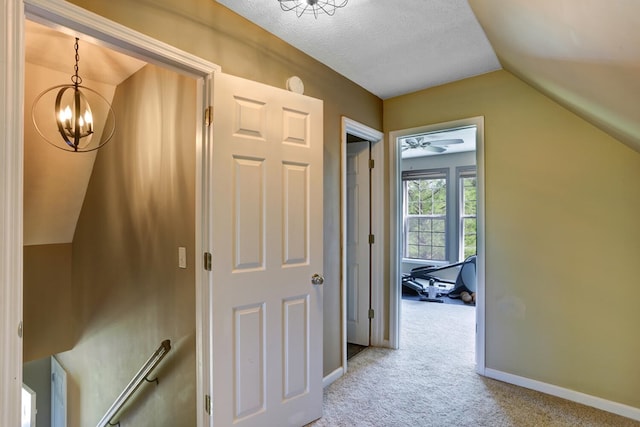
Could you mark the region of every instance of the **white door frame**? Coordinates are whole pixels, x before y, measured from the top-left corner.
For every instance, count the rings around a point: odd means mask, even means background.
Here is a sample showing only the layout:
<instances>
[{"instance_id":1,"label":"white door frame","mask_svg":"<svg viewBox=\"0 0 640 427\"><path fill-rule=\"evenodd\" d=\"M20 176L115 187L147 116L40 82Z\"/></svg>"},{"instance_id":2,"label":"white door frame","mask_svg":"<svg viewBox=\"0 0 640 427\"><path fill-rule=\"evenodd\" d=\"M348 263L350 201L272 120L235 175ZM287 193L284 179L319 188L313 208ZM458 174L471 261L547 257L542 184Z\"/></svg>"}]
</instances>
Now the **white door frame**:
<instances>
[{"instance_id":1,"label":"white door frame","mask_svg":"<svg viewBox=\"0 0 640 427\"><path fill-rule=\"evenodd\" d=\"M389 132L389 143L390 221L390 307L389 334L390 347L399 348L400 328L401 272L400 246L402 233L401 219L402 215L401 197L402 191L400 146L397 142L398 138L418 133L428 132L472 125L477 126L476 149L477 189L477 257L476 261L477 281L476 322L476 372L485 375L485 234L485 176L484 153L484 116L480 116L471 118Z\"/></svg>"},{"instance_id":2,"label":"white door frame","mask_svg":"<svg viewBox=\"0 0 640 427\"><path fill-rule=\"evenodd\" d=\"M203 111L208 102L211 86L210 77L212 73L221 71L221 67L62 0L3 0L0 10L0 61L7 65L0 77L0 189L0 301L0 344L4 350L0 363L0 425L19 425L22 378L22 286L23 170L24 36L25 18L35 21L68 33L82 33L97 43L188 76L198 79L197 103L199 111ZM196 267L196 371L197 385L197 426L205 426L204 390L210 390L211 379L208 362L211 350L208 338L210 331L210 314L201 257L206 229L204 208L208 205L207 194L203 189L203 177L209 173L207 164L203 163L203 152L210 142L200 114L196 114L196 214Z\"/></svg>"},{"instance_id":3,"label":"white door frame","mask_svg":"<svg viewBox=\"0 0 640 427\"><path fill-rule=\"evenodd\" d=\"M347 133L371 142L371 156L375 165L371 172L371 209L372 213L371 226L372 233L375 237L375 242L371 247L371 261L372 265L371 278L371 307L374 311L374 317L371 323L371 331L370 346L388 346L388 342L384 338L384 268L383 264L384 242L384 196L383 192L384 184L384 162L383 133L346 117L342 117L341 167L341 270L342 354L342 361L341 374L346 373L347 367L347 353L346 280L346 220L347 216L346 207L346 167Z\"/></svg>"}]
</instances>

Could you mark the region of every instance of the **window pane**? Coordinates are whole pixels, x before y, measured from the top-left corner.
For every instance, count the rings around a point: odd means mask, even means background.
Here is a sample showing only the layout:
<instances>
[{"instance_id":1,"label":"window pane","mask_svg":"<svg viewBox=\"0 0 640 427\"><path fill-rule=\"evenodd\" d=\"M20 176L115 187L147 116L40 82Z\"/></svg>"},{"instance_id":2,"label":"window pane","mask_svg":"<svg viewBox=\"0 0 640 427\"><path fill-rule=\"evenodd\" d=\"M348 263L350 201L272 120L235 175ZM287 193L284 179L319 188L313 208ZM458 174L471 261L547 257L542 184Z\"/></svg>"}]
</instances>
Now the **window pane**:
<instances>
[{"instance_id":1,"label":"window pane","mask_svg":"<svg viewBox=\"0 0 640 427\"><path fill-rule=\"evenodd\" d=\"M467 216L470 215L476 215L476 178L462 178L463 192L463 215Z\"/></svg>"},{"instance_id":2,"label":"window pane","mask_svg":"<svg viewBox=\"0 0 640 427\"><path fill-rule=\"evenodd\" d=\"M447 208L446 203L447 179L440 177L434 178L428 177L416 179L405 179L404 183L406 191L405 210L406 214L405 223L405 257L412 258L434 260L445 260L445 248L446 244L445 225Z\"/></svg>"},{"instance_id":3,"label":"window pane","mask_svg":"<svg viewBox=\"0 0 640 427\"><path fill-rule=\"evenodd\" d=\"M431 259L436 260L445 260L445 248L443 247L434 247Z\"/></svg>"},{"instance_id":4,"label":"window pane","mask_svg":"<svg viewBox=\"0 0 640 427\"><path fill-rule=\"evenodd\" d=\"M441 218L439 219L433 219L432 222L432 229L434 232L445 233L445 226L446 228L445 218Z\"/></svg>"},{"instance_id":5,"label":"window pane","mask_svg":"<svg viewBox=\"0 0 640 427\"><path fill-rule=\"evenodd\" d=\"M418 243L423 246L430 246L432 243L432 238L431 233L427 232L420 232L419 235Z\"/></svg>"},{"instance_id":6,"label":"window pane","mask_svg":"<svg viewBox=\"0 0 640 427\"><path fill-rule=\"evenodd\" d=\"M432 245L435 246L444 247L446 242L444 233L434 233L431 235L432 239Z\"/></svg>"},{"instance_id":7,"label":"window pane","mask_svg":"<svg viewBox=\"0 0 640 427\"><path fill-rule=\"evenodd\" d=\"M463 222L463 230L464 258L468 257L477 253L477 248L476 244L477 240L476 227L476 218L465 218Z\"/></svg>"},{"instance_id":8,"label":"window pane","mask_svg":"<svg viewBox=\"0 0 640 427\"><path fill-rule=\"evenodd\" d=\"M460 241L461 251L464 258L476 254L477 250L476 245L476 226L477 204L477 187L476 189L477 180L475 176L466 176L460 178L460 182L462 194L461 218L462 222Z\"/></svg>"},{"instance_id":9,"label":"window pane","mask_svg":"<svg viewBox=\"0 0 640 427\"><path fill-rule=\"evenodd\" d=\"M410 245L409 247L408 245L408 251L407 258L420 258L419 253L419 246Z\"/></svg>"}]
</instances>

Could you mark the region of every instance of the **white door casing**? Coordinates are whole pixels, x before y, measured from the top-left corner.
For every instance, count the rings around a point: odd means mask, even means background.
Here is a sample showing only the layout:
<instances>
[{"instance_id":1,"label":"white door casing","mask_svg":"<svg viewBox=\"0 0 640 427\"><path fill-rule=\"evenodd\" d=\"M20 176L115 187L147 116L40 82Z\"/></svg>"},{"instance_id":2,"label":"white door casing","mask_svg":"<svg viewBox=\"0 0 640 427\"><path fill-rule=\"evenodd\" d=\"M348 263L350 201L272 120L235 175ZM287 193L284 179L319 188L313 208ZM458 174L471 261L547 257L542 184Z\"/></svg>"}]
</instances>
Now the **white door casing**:
<instances>
[{"instance_id":1,"label":"white door casing","mask_svg":"<svg viewBox=\"0 0 640 427\"><path fill-rule=\"evenodd\" d=\"M346 192L347 214L346 237L347 245L346 262L347 286L347 342L369 347L370 323L368 316L370 305L370 246L369 242L370 226L370 175L369 171L370 151L370 144L367 140L362 142L354 142L347 144L346 166L347 182Z\"/></svg>"},{"instance_id":2,"label":"white door casing","mask_svg":"<svg viewBox=\"0 0 640 427\"><path fill-rule=\"evenodd\" d=\"M485 375L485 230L485 175L484 152L484 116L479 116L465 119L389 132L389 174L390 190L389 194L390 210L390 251L392 255L390 260L389 277L390 283L395 284L391 289L389 297L389 340L391 348L399 348L400 340L401 273L402 223L402 208L401 149L398 138L418 133L475 125L477 129L476 140L477 198L477 244L476 277L477 294L476 307L476 337L475 344L476 372L481 375Z\"/></svg>"},{"instance_id":3,"label":"white door casing","mask_svg":"<svg viewBox=\"0 0 640 427\"><path fill-rule=\"evenodd\" d=\"M88 11L63 0L6 0L0 7L0 57L6 66L0 74L0 185L0 217L5 218L0 224L0 292L0 341L5 350L0 361L0 426L11 426L19 424L22 369L22 209L23 143L23 128L24 34L24 17L40 23L59 28L64 27L146 60L159 64L199 80L198 99L199 108L205 105L205 93L209 92L208 78L213 72L221 70L219 66ZM208 307L203 301L208 301L201 268L196 268L196 316L197 402L197 426L210 425L205 413L203 395L210 390L209 360L210 344L207 340L210 325ZM202 200L203 186L201 162L203 139L207 139L201 119L196 124L197 179L196 186L196 252L202 253L202 240L207 224L200 210L208 201ZM197 257L197 267L202 267L202 259Z\"/></svg>"},{"instance_id":4,"label":"white door casing","mask_svg":"<svg viewBox=\"0 0 640 427\"><path fill-rule=\"evenodd\" d=\"M215 73L213 89L213 137L211 158L213 178L210 183L213 270L211 276L212 327L213 424L219 426L300 426L322 416L322 285L312 285L312 274L322 274L323 174L322 101L220 73Z\"/></svg>"}]
</instances>

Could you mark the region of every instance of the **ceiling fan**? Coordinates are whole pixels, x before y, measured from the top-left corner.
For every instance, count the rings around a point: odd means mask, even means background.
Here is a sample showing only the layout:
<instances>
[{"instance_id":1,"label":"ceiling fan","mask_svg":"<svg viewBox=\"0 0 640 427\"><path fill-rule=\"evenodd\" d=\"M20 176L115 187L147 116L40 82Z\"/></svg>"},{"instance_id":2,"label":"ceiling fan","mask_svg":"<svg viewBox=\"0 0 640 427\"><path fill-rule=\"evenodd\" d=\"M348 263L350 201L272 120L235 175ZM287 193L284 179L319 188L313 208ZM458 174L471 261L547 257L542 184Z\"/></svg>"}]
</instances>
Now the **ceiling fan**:
<instances>
[{"instance_id":1,"label":"ceiling fan","mask_svg":"<svg viewBox=\"0 0 640 427\"><path fill-rule=\"evenodd\" d=\"M413 149L421 149L435 153L442 153L447 150L447 146L455 144L459 144L464 143L464 139L453 139L431 140L433 141L424 140L424 137L420 136L420 137L411 138L407 138L402 141L401 145L402 151Z\"/></svg>"}]
</instances>

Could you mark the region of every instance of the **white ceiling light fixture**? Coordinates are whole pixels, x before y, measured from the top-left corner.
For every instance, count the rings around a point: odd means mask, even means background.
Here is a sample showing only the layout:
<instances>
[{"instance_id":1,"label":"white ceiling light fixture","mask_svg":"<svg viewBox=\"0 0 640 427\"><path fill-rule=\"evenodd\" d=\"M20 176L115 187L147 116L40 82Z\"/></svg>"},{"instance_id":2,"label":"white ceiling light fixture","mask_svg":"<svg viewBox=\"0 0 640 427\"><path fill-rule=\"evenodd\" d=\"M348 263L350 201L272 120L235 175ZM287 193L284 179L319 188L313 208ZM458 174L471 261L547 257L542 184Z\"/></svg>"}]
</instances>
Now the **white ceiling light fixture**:
<instances>
[{"instance_id":1,"label":"white ceiling light fixture","mask_svg":"<svg viewBox=\"0 0 640 427\"><path fill-rule=\"evenodd\" d=\"M75 60L74 73L71 77L72 84L59 85L49 88L36 97L32 109L32 120L37 131L45 140L55 147L66 151L77 152L85 152L97 150L111 139L115 131L115 115L108 101L100 94L94 90L82 85L82 79L79 75L79 39L75 37Z\"/></svg>"},{"instance_id":2,"label":"white ceiling light fixture","mask_svg":"<svg viewBox=\"0 0 640 427\"><path fill-rule=\"evenodd\" d=\"M304 14L313 14L317 20L318 15L323 13L331 16L334 15L336 9L346 6L348 0L278 0L283 11L294 11L299 18Z\"/></svg>"}]
</instances>

